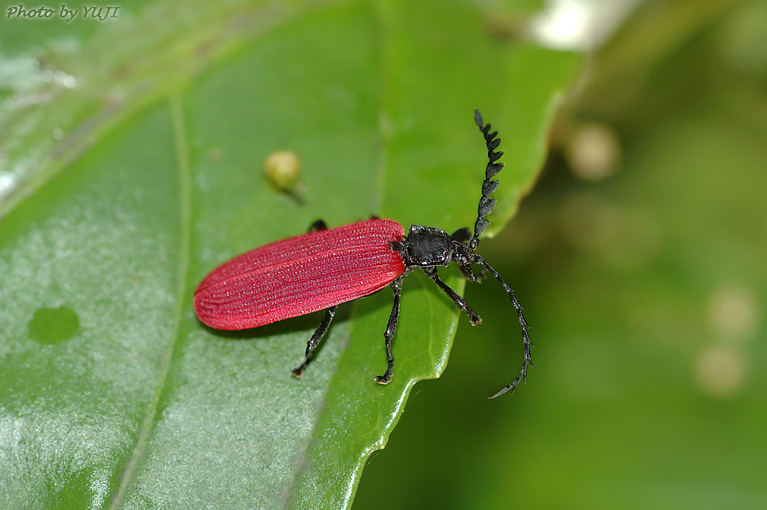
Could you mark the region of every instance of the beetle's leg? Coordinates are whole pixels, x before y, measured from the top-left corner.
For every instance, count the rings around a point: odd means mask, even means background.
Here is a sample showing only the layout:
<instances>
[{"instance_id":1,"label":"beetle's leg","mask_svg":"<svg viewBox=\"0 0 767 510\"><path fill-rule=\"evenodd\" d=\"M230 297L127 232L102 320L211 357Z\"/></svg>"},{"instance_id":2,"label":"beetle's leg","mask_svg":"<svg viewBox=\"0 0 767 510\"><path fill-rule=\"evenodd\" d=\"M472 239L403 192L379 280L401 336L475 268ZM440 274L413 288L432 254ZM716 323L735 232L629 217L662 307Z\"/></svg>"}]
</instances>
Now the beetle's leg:
<instances>
[{"instance_id":1,"label":"beetle's leg","mask_svg":"<svg viewBox=\"0 0 767 510\"><path fill-rule=\"evenodd\" d=\"M472 232L468 227L464 227L455 231L451 236L452 240L462 243L466 243L470 240L472 236Z\"/></svg>"},{"instance_id":2,"label":"beetle's leg","mask_svg":"<svg viewBox=\"0 0 767 510\"><path fill-rule=\"evenodd\" d=\"M474 283L481 283L485 278L486 274L486 270L483 266L479 266L479 270L475 272L472 268L470 264L459 264L459 269L466 279Z\"/></svg>"},{"instance_id":3,"label":"beetle's leg","mask_svg":"<svg viewBox=\"0 0 767 510\"><path fill-rule=\"evenodd\" d=\"M298 367L292 370L292 374L299 379L313 358L315 350L327 331L334 317L337 307L338 306L334 306L328 309L327 309L323 320L307 343L304 362Z\"/></svg>"},{"instance_id":4,"label":"beetle's leg","mask_svg":"<svg viewBox=\"0 0 767 510\"><path fill-rule=\"evenodd\" d=\"M427 268L423 270L453 301L459 308L469 316L472 325L479 325L482 321L481 317L477 315L461 296L460 296L452 289L443 282L438 276L436 268Z\"/></svg>"},{"instance_id":5,"label":"beetle's leg","mask_svg":"<svg viewBox=\"0 0 767 510\"><path fill-rule=\"evenodd\" d=\"M395 334L397 325L400 308L400 302L402 282L408 271L406 271L396 278L390 285L393 290L394 298L393 305L384 335L387 358L387 368L384 375L375 377L375 381L380 384L387 384L391 381L394 363L392 347L392 341Z\"/></svg>"},{"instance_id":6,"label":"beetle's leg","mask_svg":"<svg viewBox=\"0 0 767 510\"><path fill-rule=\"evenodd\" d=\"M308 233L316 232L326 230L328 228L326 224L323 219L318 219L313 223L309 226Z\"/></svg>"},{"instance_id":7,"label":"beetle's leg","mask_svg":"<svg viewBox=\"0 0 767 510\"><path fill-rule=\"evenodd\" d=\"M476 283L482 281L482 272L480 275L476 275L469 264L465 265L458 266L460 271L467 280Z\"/></svg>"},{"instance_id":8,"label":"beetle's leg","mask_svg":"<svg viewBox=\"0 0 767 510\"><path fill-rule=\"evenodd\" d=\"M506 386L489 398L495 398L509 391L513 393L521 382L525 382L528 368L533 366L531 354L531 349L533 345L528 332L530 326L527 322L524 316L522 307L516 297L513 290L504 280L496 270L482 257L478 255L472 255L472 262L483 267L495 277L503 287L510 299L518 315L518 319L522 330L522 334L524 345L524 357L520 373L511 384Z\"/></svg>"},{"instance_id":9,"label":"beetle's leg","mask_svg":"<svg viewBox=\"0 0 767 510\"><path fill-rule=\"evenodd\" d=\"M293 375L299 379L313 358L314 352L327 331L333 319L337 307L334 306L326 310L326 313L322 321L310 339L307 343L304 362L298 367L292 370ZM327 226L323 219L318 219L308 227L308 233L317 232L327 230Z\"/></svg>"}]
</instances>

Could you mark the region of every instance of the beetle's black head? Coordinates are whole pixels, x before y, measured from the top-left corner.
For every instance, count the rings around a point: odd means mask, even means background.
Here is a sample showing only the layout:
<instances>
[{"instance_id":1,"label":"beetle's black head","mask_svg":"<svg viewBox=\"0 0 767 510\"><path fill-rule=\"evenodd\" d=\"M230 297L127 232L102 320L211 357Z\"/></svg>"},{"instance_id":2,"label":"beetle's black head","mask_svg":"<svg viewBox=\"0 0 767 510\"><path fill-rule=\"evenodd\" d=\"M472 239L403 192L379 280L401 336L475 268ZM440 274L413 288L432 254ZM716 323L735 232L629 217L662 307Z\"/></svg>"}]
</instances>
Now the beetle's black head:
<instances>
[{"instance_id":1,"label":"beetle's black head","mask_svg":"<svg viewBox=\"0 0 767 510\"><path fill-rule=\"evenodd\" d=\"M392 248L399 251L407 267L427 267L446 266L450 263L452 255L452 242L449 234L441 229L416 225L411 225L407 235L401 243L392 243Z\"/></svg>"}]
</instances>

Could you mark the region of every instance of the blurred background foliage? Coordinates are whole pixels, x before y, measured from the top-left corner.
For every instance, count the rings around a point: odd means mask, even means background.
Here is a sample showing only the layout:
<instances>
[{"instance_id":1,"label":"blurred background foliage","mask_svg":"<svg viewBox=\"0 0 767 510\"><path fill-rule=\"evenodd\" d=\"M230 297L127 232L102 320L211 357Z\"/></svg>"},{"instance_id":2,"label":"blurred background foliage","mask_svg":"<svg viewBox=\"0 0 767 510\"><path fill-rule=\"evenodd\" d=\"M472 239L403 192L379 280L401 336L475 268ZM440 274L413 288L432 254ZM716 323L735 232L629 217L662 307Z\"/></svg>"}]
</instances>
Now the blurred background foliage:
<instances>
[{"instance_id":1,"label":"blurred background foliage","mask_svg":"<svg viewBox=\"0 0 767 510\"><path fill-rule=\"evenodd\" d=\"M518 368L517 331L506 298L491 282L467 286L466 299L486 320L476 329L461 321L447 370L440 380L419 383L387 448L370 458L353 508L495 509L500 508L763 508L766 501L767 439L765 308L767 297L767 51L767 4L763 1L646 1L637 3L618 29L586 61L584 75L559 117L546 172L509 227L495 240L482 242L480 250L514 286L533 327L535 371L515 396L494 401L483 399Z\"/></svg>"}]
</instances>

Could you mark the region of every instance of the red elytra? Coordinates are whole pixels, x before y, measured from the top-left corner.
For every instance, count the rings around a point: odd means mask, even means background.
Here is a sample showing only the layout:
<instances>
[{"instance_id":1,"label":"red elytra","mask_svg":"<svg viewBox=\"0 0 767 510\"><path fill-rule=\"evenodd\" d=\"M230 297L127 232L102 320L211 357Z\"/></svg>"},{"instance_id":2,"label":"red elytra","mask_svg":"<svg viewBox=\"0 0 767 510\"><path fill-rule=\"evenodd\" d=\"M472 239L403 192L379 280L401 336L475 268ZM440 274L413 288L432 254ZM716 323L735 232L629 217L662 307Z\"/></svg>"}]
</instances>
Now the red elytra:
<instances>
[{"instance_id":1,"label":"red elytra","mask_svg":"<svg viewBox=\"0 0 767 510\"><path fill-rule=\"evenodd\" d=\"M194 297L194 309L200 320L209 327L225 330L238 330L256 327L321 310L368 295L388 285L405 270L402 257L390 247L390 242L402 242L405 230L399 223L389 220L373 219L336 228L314 232L275 242L240 255L216 268L199 284Z\"/></svg>"}]
</instances>

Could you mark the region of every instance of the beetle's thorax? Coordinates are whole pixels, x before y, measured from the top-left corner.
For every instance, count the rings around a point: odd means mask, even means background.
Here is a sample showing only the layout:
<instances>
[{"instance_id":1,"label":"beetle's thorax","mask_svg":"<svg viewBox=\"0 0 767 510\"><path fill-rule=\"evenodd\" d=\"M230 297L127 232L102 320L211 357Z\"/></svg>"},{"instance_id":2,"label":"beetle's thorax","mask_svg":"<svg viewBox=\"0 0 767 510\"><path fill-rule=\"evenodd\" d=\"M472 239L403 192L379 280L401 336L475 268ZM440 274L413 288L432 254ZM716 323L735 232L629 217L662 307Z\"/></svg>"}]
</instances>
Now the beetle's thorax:
<instances>
[{"instance_id":1,"label":"beetle's thorax","mask_svg":"<svg viewBox=\"0 0 767 510\"><path fill-rule=\"evenodd\" d=\"M462 252L460 244L453 239L446 231L436 228L419 225L411 225L405 238L400 242L391 242L391 247L401 254L406 267L421 268L447 266L455 257L457 250Z\"/></svg>"}]
</instances>

